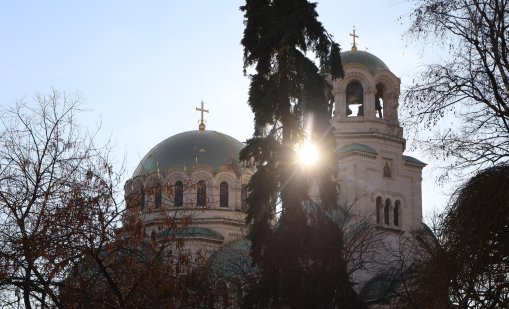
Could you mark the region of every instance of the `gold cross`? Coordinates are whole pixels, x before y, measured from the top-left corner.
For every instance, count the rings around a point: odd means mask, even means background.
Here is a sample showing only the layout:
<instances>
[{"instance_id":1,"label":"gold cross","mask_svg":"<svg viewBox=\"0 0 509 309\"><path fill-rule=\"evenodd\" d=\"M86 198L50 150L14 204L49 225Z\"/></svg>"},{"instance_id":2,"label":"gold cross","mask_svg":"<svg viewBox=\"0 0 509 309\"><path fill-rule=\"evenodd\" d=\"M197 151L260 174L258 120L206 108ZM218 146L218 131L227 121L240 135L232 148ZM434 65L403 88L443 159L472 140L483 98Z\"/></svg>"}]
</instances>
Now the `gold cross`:
<instances>
[{"instance_id":1,"label":"gold cross","mask_svg":"<svg viewBox=\"0 0 509 309\"><path fill-rule=\"evenodd\" d=\"M201 118L199 128L200 131L204 131L205 130L204 117L204 112L208 113L210 111L206 109L204 109L204 103L202 99L201 104L201 108L196 107L196 111L200 111L201 115Z\"/></svg>"},{"instance_id":2,"label":"gold cross","mask_svg":"<svg viewBox=\"0 0 509 309\"><path fill-rule=\"evenodd\" d=\"M356 36L355 30L355 26L353 26L353 34L351 34L349 35L353 37L353 40L352 51L356 51L357 49L355 39L360 37L357 34Z\"/></svg>"}]
</instances>

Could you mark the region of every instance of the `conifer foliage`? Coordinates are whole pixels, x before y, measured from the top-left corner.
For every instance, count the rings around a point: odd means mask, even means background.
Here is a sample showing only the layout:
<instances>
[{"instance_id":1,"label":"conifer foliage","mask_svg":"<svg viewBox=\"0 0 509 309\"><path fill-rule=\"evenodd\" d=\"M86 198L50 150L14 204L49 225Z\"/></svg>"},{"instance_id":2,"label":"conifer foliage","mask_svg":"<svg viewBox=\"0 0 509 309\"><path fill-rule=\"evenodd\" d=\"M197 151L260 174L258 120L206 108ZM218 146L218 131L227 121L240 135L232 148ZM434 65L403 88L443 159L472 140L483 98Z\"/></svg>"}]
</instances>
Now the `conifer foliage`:
<instances>
[{"instance_id":1,"label":"conifer foliage","mask_svg":"<svg viewBox=\"0 0 509 309\"><path fill-rule=\"evenodd\" d=\"M343 75L340 56L340 49L317 19L316 5L305 0L249 0L240 8L244 13L245 30L242 42L244 49L244 71L251 79L248 102L254 114L255 129L240 157L243 162L254 166L256 171L248 186L248 211L247 220L250 227L248 237L252 244L251 253L254 263L262 270L257 282L251 282L244 304L245 308L318 308L349 307L353 304L351 288L342 256L343 241L341 231L331 218L337 211L337 192L333 177L337 165L333 157L334 141L329 122L331 113L330 87L324 77L339 78ZM302 169L297 162L296 145L302 144L305 138L313 139L320 148L322 161L311 168ZM318 184L317 197L309 198L309 187L311 183ZM305 132L303 121L305 117L307 126L313 124L312 130Z\"/></svg>"}]
</instances>

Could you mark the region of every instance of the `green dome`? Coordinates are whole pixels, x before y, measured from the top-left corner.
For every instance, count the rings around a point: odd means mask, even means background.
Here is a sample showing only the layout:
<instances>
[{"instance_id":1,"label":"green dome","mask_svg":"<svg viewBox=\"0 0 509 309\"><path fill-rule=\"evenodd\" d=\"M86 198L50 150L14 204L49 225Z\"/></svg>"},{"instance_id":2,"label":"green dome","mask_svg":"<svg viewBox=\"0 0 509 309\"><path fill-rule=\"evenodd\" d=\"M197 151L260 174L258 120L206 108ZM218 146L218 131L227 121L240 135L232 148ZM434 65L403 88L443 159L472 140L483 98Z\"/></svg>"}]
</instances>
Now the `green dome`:
<instances>
[{"instance_id":1,"label":"green dome","mask_svg":"<svg viewBox=\"0 0 509 309\"><path fill-rule=\"evenodd\" d=\"M134 172L133 177L148 174L154 171L158 168L162 173L171 167L181 166L190 171L194 165L205 165L215 169L224 165L230 165L236 168L240 167L238 158L240 150L244 148L244 144L237 140L227 135L214 131L207 130L203 131L195 130L177 134L161 142L151 149L143 158Z\"/></svg>"},{"instance_id":2,"label":"green dome","mask_svg":"<svg viewBox=\"0 0 509 309\"><path fill-rule=\"evenodd\" d=\"M374 73L379 70L389 70L386 64L380 59L374 55L365 51L361 51L357 50L358 51L348 51L341 53L341 60L343 65L352 64L359 64L363 66L372 73Z\"/></svg>"}]
</instances>

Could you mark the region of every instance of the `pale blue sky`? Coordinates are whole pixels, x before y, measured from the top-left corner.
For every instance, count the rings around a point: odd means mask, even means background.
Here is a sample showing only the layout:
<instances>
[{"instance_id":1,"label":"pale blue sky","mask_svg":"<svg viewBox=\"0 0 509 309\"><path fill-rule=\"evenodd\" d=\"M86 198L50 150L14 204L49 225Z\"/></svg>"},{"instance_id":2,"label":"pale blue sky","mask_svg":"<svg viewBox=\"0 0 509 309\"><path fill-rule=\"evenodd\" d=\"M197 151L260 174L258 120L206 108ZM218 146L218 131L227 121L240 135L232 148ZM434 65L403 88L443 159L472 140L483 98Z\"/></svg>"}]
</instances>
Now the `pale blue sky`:
<instances>
[{"instance_id":1,"label":"pale blue sky","mask_svg":"<svg viewBox=\"0 0 509 309\"><path fill-rule=\"evenodd\" d=\"M16 1L0 0L0 104L8 105L22 98L31 99L36 92L48 93L54 87L61 91L80 93L89 111L82 115L81 122L92 127L101 120L103 138L111 136L117 143L116 152L117 160L121 161L126 151L128 177L133 172L140 159L155 145L164 139L179 132L197 129L199 114L194 110L203 99L211 114L206 115L208 129L220 131L243 141L252 134L252 114L246 102L249 82L242 72L242 49L240 45L244 27L242 13L238 10L244 1L208 1L204 0L172 1L107 1L103 0L69 1ZM401 38L406 28L397 18L409 12L409 6L400 0L378 0L358 1L318 0L319 19L345 50L350 50L352 25L356 25L359 49L365 49L381 58L402 81L403 85L410 80L417 67L424 61L416 48L406 47L409 42ZM434 186L434 162L419 153L411 153L430 164L425 168L423 202L425 213L442 208L446 199L436 196L441 189Z\"/></svg>"}]
</instances>

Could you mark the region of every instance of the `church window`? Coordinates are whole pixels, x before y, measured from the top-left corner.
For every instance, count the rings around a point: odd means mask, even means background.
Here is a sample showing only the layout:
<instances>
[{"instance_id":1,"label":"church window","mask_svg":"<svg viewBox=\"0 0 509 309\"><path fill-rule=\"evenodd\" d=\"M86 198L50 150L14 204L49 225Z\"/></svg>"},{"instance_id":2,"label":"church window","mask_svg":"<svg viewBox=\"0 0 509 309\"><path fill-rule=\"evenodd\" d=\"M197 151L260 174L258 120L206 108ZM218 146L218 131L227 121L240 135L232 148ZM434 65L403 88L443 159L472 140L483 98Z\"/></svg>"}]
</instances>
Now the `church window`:
<instances>
[{"instance_id":1,"label":"church window","mask_svg":"<svg viewBox=\"0 0 509 309\"><path fill-rule=\"evenodd\" d=\"M401 204L399 200L396 200L393 212L393 222L394 226L399 226L400 208L401 208L400 204Z\"/></svg>"},{"instance_id":2,"label":"church window","mask_svg":"<svg viewBox=\"0 0 509 309\"><path fill-rule=\"evenodd\" d=\"M376 200L376 217L377 223L381 223L381 217L382 203L382 199L381 197L377 197Z\"/></svg>"},{"instance_id":3,"label":"church window","mask_svg":"<svg viewBox=\"0 0 509 309\"><path fill-rule=\"evenodd\" d=\"M155 190L155 206L156 208L160 208L162 203L162 191L161 186L162 185L158 184Z\"/></svg>"},{"instance_id":4,"label":"church window","mask_svg":"<svg viewBox=\"0 0 509 309\"><path fill-rule=\"evenodd\" d=\"M386 199L386 202L384 208L384 224L388 225L389 223L390 218L390 214L391 200L390 199Z\"/></svg>"},{"instance_id":5,"label":"church window","mask_svg":"<svg viewBox=\"0 0 509 309\"><path fill-rule=\"evenodd\" d=\"M140 197L140 206L141 210L144 210L145 206L145 192L143 188L141 188Z\"/></svg>"},{"instance_id":6,"label":"church window","mask_svg":"<svg viewBox=\"0 0 509 309\"><path fill-rule=\"evenodd\" d=\"M200 180L197 184L197 206L206 206L206 185L204 180Z\"/></svg>"},{"instance_id":7,"label":"church window","mask_svg":"<svg viewBox=\"0 0 509 309\"><path fill-rule=\"evenodd\" d=\"M346 100L347 116L363 116L364 112L363 101L363 89L361 84L356 81L352 81L354 82L349 83L346 89Z\"/></svg>"},{"instance_id":8,"label":"church window","mask_svg":"<svg viewBox=\"0 0 509 309\"><path fill-rule=\"evenodd\" d=\"M223 181L223 182L220 183L220 207L228 207L228 194L229 192L228 187L228 183Z\"/></svg>"},{"instance_id":9,"label":"church window","mask_svg":"<svg viewBox=\"0 0 509 309\"><path fill-rule=\"evenodd\" d=\"M385 92L382 84L378 84L376 85L375 104L375 110L376 114L375 114L377 118L383 118L384 95Z\"/></svg>"},{"instance_id":10,"label":"church window","mask_svg":"<svg viewBox=\"0 0 509 309\"><path fill-rule=\"evenodd\" d=\"M174 185L175 194L174 199L174 206L178 207L179 206L183 206L183 192L184 190L182 181L176 181Z\"/></svg>"}]
</instances>

